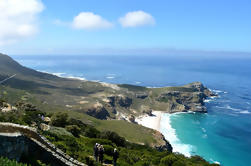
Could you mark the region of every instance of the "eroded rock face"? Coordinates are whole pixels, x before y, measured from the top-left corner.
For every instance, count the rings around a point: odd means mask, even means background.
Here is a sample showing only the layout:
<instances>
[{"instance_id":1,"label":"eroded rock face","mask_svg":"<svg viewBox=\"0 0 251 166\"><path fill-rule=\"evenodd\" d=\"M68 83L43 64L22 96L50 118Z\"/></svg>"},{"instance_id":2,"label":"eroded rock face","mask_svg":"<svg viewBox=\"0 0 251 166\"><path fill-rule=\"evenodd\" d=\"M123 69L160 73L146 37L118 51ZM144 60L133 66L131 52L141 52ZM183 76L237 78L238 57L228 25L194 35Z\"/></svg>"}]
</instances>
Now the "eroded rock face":
<instances>
[{"instance_id":1,"label":"eroded rock face","mask_svg":"<svg viewBox=\"0 0 251 166\"><path fill-rule=\"evenodd\" d=\"M155 148L159 151L167 151L172 152L172 148L173 149L171 145L159 131L155 131L154 136L158 141L154 146L153 144L154 148Z\"/></svg>"},{"instance_id":2,"label":"eroded rock face","mask_svg":"<svg viewBox=\"0 0 251 166\"><path fill-rule=\"evenodd\" d=\"M158 102L167 104L167 111L172 113L173 112L184 112L188 111L199 112L207 112L206 108L204 105L204 101L207 97L211 97L216 96L210 90L203 86L203 84L199 82L194 83L183 86L185 88L190 88L188 89L192 91L191 92L187 91L182 92L178 91L170 91L161 93L156 99Z\"/></svg>"},{"instance_id":3,"label":"eroded rock face","mask_svg":"<svg viewBox=\"0 0 251 166\"><path fill-rule=\"evenodd\" d=\"M148 97L148 94L146 93L137 93L136 96L137 98L144 99Z\"/></svg>"},{"instance_id":4,"label":"eroded rock face","mask_svg":"<svg viewBox=\"0 0 251 166\"><path fill-rule=\"evenodd\" d=\"M104 108L106 107L101 106L95 107L95 106L93 107L88 109L86 113L89 115L99 119L103 119L102 120L106 119L110 116L109 112Z\"/></svg>"},{"instance_id":5,"label":"eroded rock face","mask_svg":"<svg viewBox=\"0 0 251 166\"><path fill-rule=\"evenodd\" d=\"M109 102L112 107L115 107L117 105L123 107L128 108L130 107L132 103L132 99L126 96L119 95L117 96L112 96L108 97L108 98L110 102Z\"/></svg>"}]
</instances>

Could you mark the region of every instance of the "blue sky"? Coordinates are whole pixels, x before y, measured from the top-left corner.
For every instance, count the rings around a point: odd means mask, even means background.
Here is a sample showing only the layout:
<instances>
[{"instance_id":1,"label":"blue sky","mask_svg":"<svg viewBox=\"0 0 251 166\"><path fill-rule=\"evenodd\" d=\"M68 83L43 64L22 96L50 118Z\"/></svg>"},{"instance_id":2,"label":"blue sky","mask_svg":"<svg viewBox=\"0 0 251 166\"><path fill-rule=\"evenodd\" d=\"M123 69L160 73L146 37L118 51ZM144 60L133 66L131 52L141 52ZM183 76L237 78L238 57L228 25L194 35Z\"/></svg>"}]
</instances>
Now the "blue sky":
<instances>
[{"instance_id":1,"label":"blue sky","mask_svg":"<svg viewBox=\"0 0 251 166\"><path fill-rule=\"evenodd\" d=\"M33 16L27 24L31 26L22 34L13 29L13 35L4 35L4 29L1 39L1 27L0 30L0 51L9 54L87 54L94 53L127 51L132 54L134 50L150 50L154 51L163 50L191 50L224 51L251 52L251 0L143 0L70 0L20 0L34 5L29 6L33 9L29 12L21 12L17 14L20 19L15 18L11 23L18 27L23 22L21 16L28 18L27 13ZM78 26L75 26L74 19L79 15ZM8 10L5 18L10 18ZM6 19L8 21L2 23L8 24L11 21ZM92 22L96 18L101 20ZM27 10L27 5L24 6L25 10ZM7 2L8 0L2 0Z\"/></svg>"}]
</instances>

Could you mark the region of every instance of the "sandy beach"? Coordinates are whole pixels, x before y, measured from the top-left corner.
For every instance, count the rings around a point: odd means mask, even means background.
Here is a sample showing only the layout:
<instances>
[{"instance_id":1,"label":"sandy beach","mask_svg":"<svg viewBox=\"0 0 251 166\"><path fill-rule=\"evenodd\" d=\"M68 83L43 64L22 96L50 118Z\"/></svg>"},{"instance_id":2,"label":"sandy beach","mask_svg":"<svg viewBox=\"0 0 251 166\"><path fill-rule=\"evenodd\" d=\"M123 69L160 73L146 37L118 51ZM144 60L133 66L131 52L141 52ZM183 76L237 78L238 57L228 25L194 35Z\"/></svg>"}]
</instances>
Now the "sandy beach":
<instances>
[{"instance_id":1,"label":"sandy beach","mask_svg":"<svg viewBox=\"0 0 251 166\"><path fill-rule=\"evenodd\" d=\"M146 115L136 118L135 122L136 121L139 124L146 127L157 130L158 131L160 131L160 127L161 117L162 112L160 111L153 111L153 116L150 116Z\"/></svg>"}]
</instances>

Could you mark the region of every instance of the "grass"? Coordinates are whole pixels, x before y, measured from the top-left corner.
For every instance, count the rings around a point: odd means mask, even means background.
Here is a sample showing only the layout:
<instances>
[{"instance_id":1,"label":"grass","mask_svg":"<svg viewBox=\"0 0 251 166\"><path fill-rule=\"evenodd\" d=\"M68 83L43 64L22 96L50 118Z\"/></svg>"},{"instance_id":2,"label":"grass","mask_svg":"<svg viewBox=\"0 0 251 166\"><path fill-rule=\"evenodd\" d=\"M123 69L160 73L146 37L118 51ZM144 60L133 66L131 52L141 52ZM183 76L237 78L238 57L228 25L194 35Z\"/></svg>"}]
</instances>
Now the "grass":
<instances>
[{"instance_id":1,"label":"grass","mask_svg":"<svg viewBox=\"0 0 251 166\"><path fill-rule=\"evenodd\" d=\"M143 144L149 144L156 143L156 139L154 139L153 134L154 131L148 128L135 124L129 123L125 121L117 120L104 120L102 121L97 121L95 125L95 126L98 130L103 131L109 130L113 131L117 133L121 136L124 137L130 142L138 143Z\"/></svg>"}]
</instances>

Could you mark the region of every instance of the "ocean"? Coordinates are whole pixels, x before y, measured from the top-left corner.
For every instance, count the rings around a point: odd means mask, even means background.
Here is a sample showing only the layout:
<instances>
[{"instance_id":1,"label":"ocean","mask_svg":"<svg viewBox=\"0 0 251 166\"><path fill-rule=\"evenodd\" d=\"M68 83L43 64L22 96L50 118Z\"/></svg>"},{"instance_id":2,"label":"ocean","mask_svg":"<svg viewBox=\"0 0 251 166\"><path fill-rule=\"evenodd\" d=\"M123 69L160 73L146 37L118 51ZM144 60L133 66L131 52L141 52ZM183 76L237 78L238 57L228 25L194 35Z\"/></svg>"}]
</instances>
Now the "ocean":
<instances>
[{"instance_id":1,"label":"ocean","mask_svg":"<svg viewBox=\"0 0 251 166\"><path fill-rule=\"evenodd\" d=\"M89 80L100 81L111 83L124 83L150 87L176 86L182 85L196 81L200 81L207 87L219 95L217 98L211 98L205 101L208 113L196 113L163 114L161 120L161 131L174 147L174 151L179 152L187 156L194 155L199 155L211 162L217 162L224 166L249 166L251 162L251 57L238 57L226 56L222 57L204 56L131 56L90 56L45 56L11 56L16 60L23 65L40 71L52 73L59 76L66 77L76 77Z\"/></svg>"}]
</instances>

